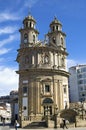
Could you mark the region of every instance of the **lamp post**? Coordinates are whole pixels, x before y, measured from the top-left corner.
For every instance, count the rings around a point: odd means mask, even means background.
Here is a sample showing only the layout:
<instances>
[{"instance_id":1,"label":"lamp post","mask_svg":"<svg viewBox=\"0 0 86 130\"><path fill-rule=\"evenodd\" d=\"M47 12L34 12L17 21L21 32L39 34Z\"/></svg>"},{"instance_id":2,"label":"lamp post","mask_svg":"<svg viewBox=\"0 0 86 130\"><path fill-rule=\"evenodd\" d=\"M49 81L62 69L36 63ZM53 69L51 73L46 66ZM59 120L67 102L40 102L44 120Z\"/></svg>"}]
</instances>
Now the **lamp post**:
<instances>
[{"instance_id":1,"label":"lamp post","mask_svg":"<svg viewBox=\"0 0 86 130\"><path fill-rule=\"evenodd\" d=\"M54 117L54 128L57 128L57 120L58 110L57 106L55 106L55 110Z\"/></svg>"}]
</instances>

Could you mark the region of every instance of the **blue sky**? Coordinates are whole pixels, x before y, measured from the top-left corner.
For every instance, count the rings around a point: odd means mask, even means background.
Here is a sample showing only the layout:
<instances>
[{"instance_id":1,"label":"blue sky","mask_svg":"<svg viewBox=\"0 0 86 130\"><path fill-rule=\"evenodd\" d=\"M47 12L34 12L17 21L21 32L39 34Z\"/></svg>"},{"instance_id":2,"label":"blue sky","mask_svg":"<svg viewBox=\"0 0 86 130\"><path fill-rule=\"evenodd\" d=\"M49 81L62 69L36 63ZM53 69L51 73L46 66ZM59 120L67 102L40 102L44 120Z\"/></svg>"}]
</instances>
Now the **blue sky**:
<instances>
[{"instance_id":1,"label":"blue sky","mask_svg":"<svg viewBox=\"0 0 86 130\"><path fill-rule=\"evenodd\" d=\"M68 67L78 64L86 64L86 16L86 0L4 0L6 1L0 0L0 95L4 95L9 94L10 91L18 88L18 75L14 72L19 69L18 68L18 64L15 62L17 54L17 49L19 48L20 40L20 35L18 30L21 28L23 19L27 16L30 11L31 13L36 20L37 21L37 25L36 26L39 31L40 32L39 37L40 40L44 40L44 36L49 30L49 24L53 19L55 15L59 21L62 23L63 27L63 32L65 32L67 36L66 37L66 44L67 50L69 54L67 62L68 62Z\"/></svg>"}]
</instances>

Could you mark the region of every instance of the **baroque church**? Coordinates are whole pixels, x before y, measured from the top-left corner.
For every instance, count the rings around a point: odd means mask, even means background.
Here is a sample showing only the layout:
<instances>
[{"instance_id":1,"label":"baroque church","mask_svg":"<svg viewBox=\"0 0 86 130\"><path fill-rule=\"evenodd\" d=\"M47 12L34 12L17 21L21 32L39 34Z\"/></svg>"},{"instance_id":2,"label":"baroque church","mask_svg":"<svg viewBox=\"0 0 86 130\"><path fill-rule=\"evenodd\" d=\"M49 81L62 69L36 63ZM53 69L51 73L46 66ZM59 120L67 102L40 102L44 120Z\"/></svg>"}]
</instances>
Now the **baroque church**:
<instances>
[{"instance_id":1,"label":"baroque church","mask_svg":"<svg viewBox=\"0 0 86 130\"><path fill-rule=\"evenodd\" d=\"M51 22L49 26L50 27L50 31L44 36L46 36L44 40L44 41L39 40L38 37L39 33L35 25L36 25L36 21L33 16L29 14L28 16L24 18L23 23L23 27L19 29L20 35L20 48L16 51L18 51L18 54L16 60L19 65L19 69L20 70L16 71L19 75L19 115L21 119L21 121L35 120L41 120L45 115L47 110L51 116L55 114L55 109L56 107L60 111L64 109L69 106L69 101L68 84L68 80L69 74L67 71L67 64L66 66L67 61L66 61L68 54L66 48L66 43L65 39L66 35L62 30L62 25L60 21L55 17L54 18Z\"/></svg>"}]
</instances>

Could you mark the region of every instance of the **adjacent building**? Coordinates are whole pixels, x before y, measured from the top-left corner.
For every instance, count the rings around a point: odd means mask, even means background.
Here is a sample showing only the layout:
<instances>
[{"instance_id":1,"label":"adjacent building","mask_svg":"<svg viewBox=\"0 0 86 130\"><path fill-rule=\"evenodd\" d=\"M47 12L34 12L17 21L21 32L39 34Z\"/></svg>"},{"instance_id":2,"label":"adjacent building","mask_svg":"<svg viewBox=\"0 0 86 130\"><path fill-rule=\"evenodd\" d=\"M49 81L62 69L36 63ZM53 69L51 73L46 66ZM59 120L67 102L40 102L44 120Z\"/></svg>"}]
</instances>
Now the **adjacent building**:
<instances>
[{"instance_id":1,"label":"adjacent building","mask_svg":"<svg viewBox=\"0 0 86 130\"><path fill-rule=\"evenodd\" d=\"M12 124L14 124L15 120L18 120L18 111L19 111L18 107L19 109L18 104L18 91L16 90L12 90L9 95L5 96L1 96L0 99L0 118L4 118L8 119L6 118L10 119Z\"/></svg>"},{"instance_id":2,"label":"adjacent building","mask_svg":"<svg viewBox=\"0 0 86 130\"><path fill-rule=\"evenodd\" d=\"M0 121L2 121L3 117L7 122L7 120L11 121L11 105L8 103L4 103L0 102Z\"/></svg>"},{"instance_id":3,"label":"adjacent building","mask_svg":"<svg viewBox=\"0 0 86 130\"><path fill-rule=\"evenodd\" d=\"M0 96L0 102L5 103L10 103L10 95L5 95L7 96Z\"/></svg>"},{"instance_id":4,"label":"adjacent building","mask_svg":"<svg viewBox=\"0 0 86 130\"><path fill-rule=\"evenodd\" d=\"M11 123L14 124L16 119L17 121L18 119L18 114L19 110L18 99L18 91L16 90L14 90L10 92L10 97L11 111Z\"/></svg>"},{"instance_id":5,"label":"adjacent building","mask_svg":"<svg viewBox=\"0 0 86 130\"><path fill-rule=\"evenodd\" d=\"M70 97L70 101L73 102L85 101L86 99L86 65L75 65L77 66L70 67L69 70L70 75L69 78L69 89Z\"/></svg>"},{"instance_id":6,"label":"adjacent building","mask_svg":"<svg viewBox=\"0 0 86 130\"><path fill-rule=\"evenodd\" d=\"M38 38L39 33L35 26L36 25L36 21L33 16L29 15L23 20L23 27L19 30L20 34L20 47L18 50L17 61L19 65L19 69L17 72L19 75L19 115L21 119L19 120L29 120L33 119L31 118L32 116L34 121L34 119L41 120L45 114L46 110L49 111L49 112L51 116L55 113L55 109L57 106L59 110L63 110L64 108L69 106L69 100L68 85L68 81L69 73L67 72L66 61L68 53L67 52L66 47L66 43L65 39L66 35L62 30L62 25L60 21L55 17L48 27L50 27L50 31L46 34L44 41L40 41Z\"/></svg>"}]
</instances>

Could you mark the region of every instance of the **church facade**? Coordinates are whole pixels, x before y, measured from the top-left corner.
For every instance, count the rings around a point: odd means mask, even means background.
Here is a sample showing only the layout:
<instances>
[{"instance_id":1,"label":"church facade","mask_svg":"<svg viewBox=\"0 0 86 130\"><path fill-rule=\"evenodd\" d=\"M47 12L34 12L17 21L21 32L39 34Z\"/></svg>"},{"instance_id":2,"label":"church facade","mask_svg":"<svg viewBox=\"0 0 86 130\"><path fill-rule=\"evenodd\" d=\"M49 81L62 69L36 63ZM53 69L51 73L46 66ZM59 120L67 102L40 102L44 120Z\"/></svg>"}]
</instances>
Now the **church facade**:
<instances>
[{"instance_id":1,"label":"church facade","mask_svg":"<svg viewBox=\"0 0 86 130\"><path fill-rule=\"evenodd\" d=\"M68 80L69 74L67 71L66 61L68 53L67 54L66 47L66 43L65 39L66 35L62 30L62 24L58 21L56 17L53 20L50 24L50 30L46 35L44 41L39 40L38 37L39 33L35 26L36 22L32 15L28 15L23 21L23 27L19 30L20 34L20 47L18 50L17 61L19 65L19 69L17 72L19 75L19 111L20 117L24 120L30 120L31 118L32 117L36 119L40 119L41 120L43 116L45 116L47 110L51 116L55 114L55 108L57 107L59 111L64 109L69 106L69 101L68 84Z\"/></svg>"}]
</instances>

